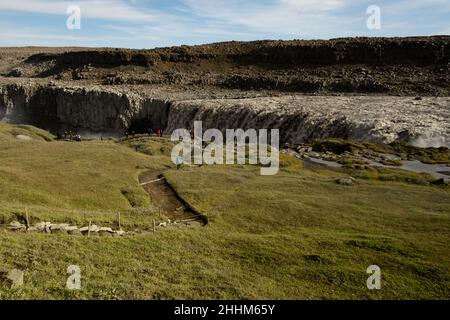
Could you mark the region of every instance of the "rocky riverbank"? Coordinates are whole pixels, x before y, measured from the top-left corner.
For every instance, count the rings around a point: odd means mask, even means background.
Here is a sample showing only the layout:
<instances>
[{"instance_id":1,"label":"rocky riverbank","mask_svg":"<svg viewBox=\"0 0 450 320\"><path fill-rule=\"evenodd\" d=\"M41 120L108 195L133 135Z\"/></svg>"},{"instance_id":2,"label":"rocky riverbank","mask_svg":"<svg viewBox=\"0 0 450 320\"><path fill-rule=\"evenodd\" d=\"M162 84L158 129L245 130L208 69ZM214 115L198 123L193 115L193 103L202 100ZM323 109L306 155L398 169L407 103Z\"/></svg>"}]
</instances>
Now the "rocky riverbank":
<instances>
[{"instance_id":1,"label":"rocky riverbank","mask_svg":"<svg viewBox=\"0 0 450 320\"><path fill-rule=\"evenodd\" d=\"M407 170L412 172L429 174L429 183L448 185L450 182L450 151L446 148L429 148L423 149L410 146L404 146L399 144L389 145L380 145L368 143L361 144L342 140L329 139L327 140L319 140L309 144L304 144L296 145L286 144L282 152L303 160L308 163L325 166L332 168L341 168L353 170L362 170L386 168Z\"/></svg>"}]
</instances>

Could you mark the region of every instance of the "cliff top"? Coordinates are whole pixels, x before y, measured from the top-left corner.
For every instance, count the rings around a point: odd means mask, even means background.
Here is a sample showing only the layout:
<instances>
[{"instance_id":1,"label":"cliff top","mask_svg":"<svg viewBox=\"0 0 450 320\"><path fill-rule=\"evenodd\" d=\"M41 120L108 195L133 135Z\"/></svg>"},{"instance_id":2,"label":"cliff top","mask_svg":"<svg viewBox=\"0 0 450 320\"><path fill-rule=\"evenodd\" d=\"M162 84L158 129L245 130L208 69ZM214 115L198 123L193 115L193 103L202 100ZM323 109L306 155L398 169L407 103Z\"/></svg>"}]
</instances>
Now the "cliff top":
<instances>
[{"instance_id":1,"label":"cliff top","mask_svg":"<svg viewBox=\"0 0 450 320\"><path fill-rule=\"evenodd\" d=\"M404 95L436 95L445 96L449 94L450 36L429 37L387 38L344 38L328 40L302 40L282 41L266 40L246 42L229 42L192 46L183 46L145 50L102 48L42 48L36 47L14 48L0 48L0 76L14 80L33 78L38 81L53 80L83 85L92 84L110 86L144 86L144 90L153 87L170 87L179 90L227 90L328 94L340 93Z\"/></svg>"}]
</instances>

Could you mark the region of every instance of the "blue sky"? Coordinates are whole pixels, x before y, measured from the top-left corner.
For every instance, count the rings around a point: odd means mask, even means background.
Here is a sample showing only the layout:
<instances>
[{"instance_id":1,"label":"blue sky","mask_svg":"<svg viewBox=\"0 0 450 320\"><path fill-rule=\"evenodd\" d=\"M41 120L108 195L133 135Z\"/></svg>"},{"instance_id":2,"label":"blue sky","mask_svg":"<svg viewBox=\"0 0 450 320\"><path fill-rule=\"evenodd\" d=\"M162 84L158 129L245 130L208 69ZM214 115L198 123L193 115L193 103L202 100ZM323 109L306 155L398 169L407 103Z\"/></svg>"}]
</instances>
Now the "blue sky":
<instances>
[{"instance_id":1,"label":"blue sky","mask_svg":"<svg viewBox=\"0 0 450 320\"><path fill-rule=\"evenodd\" d=\"M55 0L0 0L0 46L74 46L148 48L186 44L197 44L231 40L284 39L325 39L352 36L397 36L450 34L450 0L254 0L85 0L77 1ZM368 5L378 5L381 9L381 30L369 30L365 24L368 16L366 12ZM66 11L70 5L78 5L81 10L81 29L70 30L65 26L69 15Z\"/></svg>"}]
</instances>

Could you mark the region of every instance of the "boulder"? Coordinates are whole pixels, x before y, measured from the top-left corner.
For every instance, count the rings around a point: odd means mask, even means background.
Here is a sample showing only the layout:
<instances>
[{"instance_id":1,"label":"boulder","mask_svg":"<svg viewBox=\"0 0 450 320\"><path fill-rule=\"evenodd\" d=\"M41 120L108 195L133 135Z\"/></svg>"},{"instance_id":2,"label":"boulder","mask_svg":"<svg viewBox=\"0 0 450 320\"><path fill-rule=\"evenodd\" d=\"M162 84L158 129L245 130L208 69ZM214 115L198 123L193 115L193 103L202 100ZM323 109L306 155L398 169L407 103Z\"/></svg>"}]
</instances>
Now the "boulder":
<instances>
[{"instance_id":1,"label":"boulder","mask_svg":"<svg viewBox=\"0 0 450 320\"><path fill-rule=\"evenodd\" d=\"M24 135L17 135L16 138L17 140L24 141L31 141L32 139L31 137Z\"/></svg>"},{"instance_id":2,"label":"boulder","mask_svg":"<svg viewBox=\"0 0 450 320\"><path fill-rule=\"evenodd\" d=\"M71 232L79 229L78 228L77 226L65 226L64 228L67 232Z\"/></svg>"},{"instance_id":3,"label":"boulder","mask_svg":"<svg viewBox=\"0 0 450 320\"><path fill-rule=\"evenodd\" d=\"M319 158L317 159L321 158L321 155L319 153L315 152L309 152L307 155L310 157L315 158Z\"/></svg>"},{"instance_id":4,"label":"boulder","mask_svg":"<svg viewBox=\"0 0 450 320\"><path fill-rule=\"evenodd\" d=\"M337 183L341 185L345 185L350 186L354 184L355 180L354 178L350 177L346 178L341 178L337 180Z\"/></svg>"},{"instance_id":5,"label":"boulder","mask_svg":"<svg viewBox=\"0 0 450 320\"><path fill-rule=\"evenodd\" d=\"M67 231L63 228L52 228L50 229L52 234L67 234Z\"/></svg>"},{"instance_id":6,"label":"boulder","mask_svg":"<svg viewBox=\"0 0 450 320\"><path fill-rule=\"evenodd\" d=\"M77 228L75 229L70 230L66 231L68 232L68 234L77 236L78 234L78 236L82 235L81 231Z\"/></svg>"},{"instance_id":7,"label":"boulder","mask_svg":"<svg viewBox=\"0 0 450 320\"><path fill-rule=\"evenodd\" d=\"M46 223L44 222L39 222L35 224L34 227L39 231L44 231L45 229L45 227Z\"/></svg>"},{"instance_id":8,"label":"boulder","mask_svg":"<svg viewBox=\"0 0 450 320\"><path fill-rule=\"evenodd\" d=\"M50 225L50 229L53 233L53 231L62 230L66 230L67 227L69 227L69 224L52 224Z\"/></svg>"},{"instance_id":9,"label":"boulder","mask_svg":"<svg viewBox=\"0 0 450 320\"><path fill-rule=\"evenodd\" d=\"M91 233L93 232L97 232L99 231L99 227L94 224L93 224L89 227L90 226L83 227L79 229L81 233L82 232L86 232L90 231Z\"/></svg>"},{"instance_id":10,"label":"boulder","mask_svg":"<svg viewBox=\"0 0 450 320\"><path fill-rule=\"evenodd\" d=\"M50 232L50 228L51 224L50 222L39 222L34 225L34 227L39 231L43 231L41 232L48 230L48 232Z\"/></svg>"},{"instance_id":11,"label":"boulder","mask_svg":"<svg viewBox=\"0 0 450 320\"><path fill-rule=\"evenodd\" d=\"M21 230L25 230L26 228L27 227L23 224L17 221L14 221L10 223L9 228L11 230L19 231Z\"/></svg>"},{"instance_id":12,"label":"boulder","mask_svg":"<svg viewBox=\"0 0 450 320\"><path fill-rule=\"evenodd\" d=\"M99 235L104 236L111 236L115 233L114 232L111 228L107 227L100 227L98 231Z\"/></svg>"},{"instance_id":13,"label":"boulder","mask_svg":"<svg viewBox=\"0 0 450 320\"><path fill-rule=\"evenodd\" d=\"M106 232L113 233L115 232L111 229L113 228L107 227L100 227L98 230L98 232Z\"/></svg>"}]
</instances>

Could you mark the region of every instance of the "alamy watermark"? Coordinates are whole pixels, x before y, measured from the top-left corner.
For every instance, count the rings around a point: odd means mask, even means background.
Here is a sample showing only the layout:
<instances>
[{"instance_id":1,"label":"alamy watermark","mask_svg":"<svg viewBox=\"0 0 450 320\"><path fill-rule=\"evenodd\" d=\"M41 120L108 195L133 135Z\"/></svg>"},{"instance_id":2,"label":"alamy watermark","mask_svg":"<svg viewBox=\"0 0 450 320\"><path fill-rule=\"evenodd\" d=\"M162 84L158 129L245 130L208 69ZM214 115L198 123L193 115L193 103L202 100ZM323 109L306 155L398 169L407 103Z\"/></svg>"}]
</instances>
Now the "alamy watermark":
<instances>
[{"instance_id":1,"label":"alamy watermark","mask_svg":"<svg viewBox=\"0 0 450 320\"><path fill-rule=\"evenodd\" d=\"M66 25L67 29L72 30L77 30L81 29L81 8L77 5L71 5L67 8L66 12L69 16L66 21Z\"/></svg>"},{"instance_id":2,"label":"alamy watermark","mask_svg":"<svg viewBox=\"0 0 450 320\"><path fill-rule=\"evenodd\" d=\"M381 28L381 8L377 5L371 5L367 8L366 12L369 16L366 21L366 25L369 30L380 30Z\"/></svg>"},{"instance_id":3,"label":"alamy watermark","mask_svg":"<svg viewBox=\"0 0 450 320\"><path fill-rule=\"evenodd\" d=\"M203 128L202 121L195 121L193 134L186 129L178 129L174 130L171 136L172 141L181 141L172 149L171 158L173 163L177 165L184 164L240 164L246 164L248 159L248 164L259 164L262 166L260 170L261 175L274 175L278 173L279 167L279 129L273 129L269 130L265 129L249 129L245 131L242 129L225 129L225 150L224 147L224 137L222 131L215 129L208 129L203 134ZM203 148L205 142L209 143Z\"/></svg>"},{"instance_id":4,"label":"alamy watermark","mask_svg":"<svg viewBox=\"0 0 450 320\"><path fill-rule=\"evenodd\" d=\"M368 278L366 284L368 289L371 290L377 289L377 290L381 289L381 270L379 266L375 265L372 265L367 268L366 273L371 274Z\"/></svg>"},{"instance_id":5,"label":"alamy watermark","mask_svg":"<svg viewBox=\"0 0 450 320\"><path fill-rule=\"evenodd\" d=\"M67 269L67 274L68 272L69 276L66 283L66 288L70 290L80 290L81 288L81 270L79 266L75 265L70 265Z\"/></svg>"}]
</instances>

